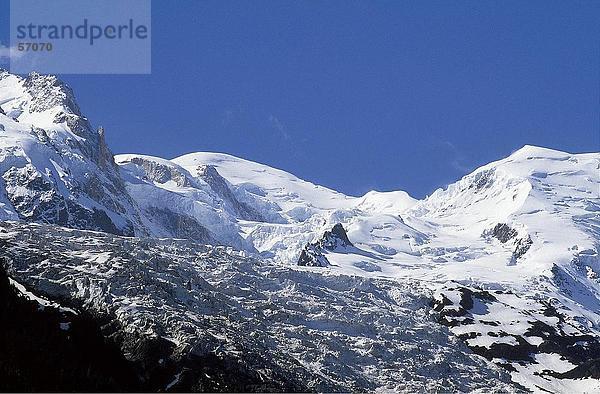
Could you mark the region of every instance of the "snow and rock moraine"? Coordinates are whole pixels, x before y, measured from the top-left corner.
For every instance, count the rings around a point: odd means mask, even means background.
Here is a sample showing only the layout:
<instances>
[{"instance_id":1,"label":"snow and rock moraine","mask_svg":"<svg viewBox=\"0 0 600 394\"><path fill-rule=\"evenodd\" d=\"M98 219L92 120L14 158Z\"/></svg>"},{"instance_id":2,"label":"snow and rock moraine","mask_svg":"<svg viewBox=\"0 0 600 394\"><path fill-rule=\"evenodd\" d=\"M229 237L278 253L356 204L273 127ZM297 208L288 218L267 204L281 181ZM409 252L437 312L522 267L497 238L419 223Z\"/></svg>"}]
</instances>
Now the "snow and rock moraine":
<instances>
[{"instance_id":1,"label":"snow and rock moraine","mask_svg":"<svg viewBox=\"0 0 600 394\"><path fill-rule=\"evenodd\" d=\"M112 156L104 141L104 130L94 131L75 103L71 90L55 78L34 74L25 79L0 71L0 218L5 221L37 222L138 237L182 238L190 241L145 241L65 229L47 229L46 241L68 246L55 254L68 253L73 264L19 259L16 250L26 250L35 257L43 247L24 237L29 225L4 223L4 252L13 258L7 264L16 281L47 295L65 297L94 310L113 313L127 329L143 326L177 344L178 353L198 345L202 336L194 329L200 319L210 330L216 348L251 346L227 328L238 321L207 320L195 311L207 296L215 297L213 316L226 312L254 321L248 330L265 330L275 337L264 339L265 349L288 349L289 353L271 361L271 372L294 363L298 369L283 369L290 380L307 378L311 385L287 388L320 390L401 389L452 387L460 390L487 389L494 386L477 386L468 376L493 379L508 385L504 372L519 387L556 392L600 390L600 342L600 153L573 154L526 145L506 158L484 166L423 200L415 200L403 191L371 192L357 198L305 181L279 169L220 153L193 153L169 160L136 154ZM424 375L414 360L438 360L450 373L451 386L443 386L441 368ZM302 254L312 245L317 264L297 265ZM215 252L199 244L221 244L238 252ZM142 252L146 246L162 257L156 261ZM125 292L119 281L128 275L133 281ZM445 335L461 339L471 350L466 350ZM150 284L159 291L150 295L141 290ZM374 334L359 328L377 322ZM82 240L102 248L87 251ZM214 252L223 266L210 263ZM148 306L167 301L165 308ZM344 385L341 378L348 376L352 384ZM398 356L405 367L393 363ZM193 287L187 279L203 284Z\"/></svg>"}]
</instances>

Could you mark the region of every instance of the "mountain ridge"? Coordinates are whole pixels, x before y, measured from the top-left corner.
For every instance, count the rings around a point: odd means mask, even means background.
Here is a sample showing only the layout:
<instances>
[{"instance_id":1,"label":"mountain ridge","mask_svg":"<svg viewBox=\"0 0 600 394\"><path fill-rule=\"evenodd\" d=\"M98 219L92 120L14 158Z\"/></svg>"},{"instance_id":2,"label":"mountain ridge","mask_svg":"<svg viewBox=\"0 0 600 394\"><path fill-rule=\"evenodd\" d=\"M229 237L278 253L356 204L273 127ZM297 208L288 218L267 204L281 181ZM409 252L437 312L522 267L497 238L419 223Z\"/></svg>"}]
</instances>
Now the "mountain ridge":
<instances>
[{"instance_id":1,"label":"mountain ridge","mask_svg":"<svg viewBox=\"0 0 600 394\"><path fill-rule=\"evenodd\" d=\"M433 317L477 354L484 356L487 367L503 366L516 384L535 390L558 388L565 393L585 383L600 389L600 381L586 375L582 381L572 378L595 365L583 347L597 348L600 335L600 153L575 154L527 145L504 158L480 167L420 201L403 191L371 192L355 197L305 181L285 171L222 153L195 152L168 160L147 155L128 154L113 156L104 139L104 129L93 130L75 102L73 91L54 77L35 74L23 78L0 72L0 215L9 275L50 296L79 300L96 312L113 308L120 324L131 329L142 320L156 336L188 345L201 352L202 334L197 333L186 308L202 308L204 298L216 297L214 311L242 316L251 308L254 323L270 329L288 320L239 302L247 293L259 301L275 290L281 303L293 292L295 302L307 296L314 302L310 320L300 324L309 336L327 343L326 333L333 332L342 349L369 372L344 370L356 379L351 387L335 379L343 366L294 348L299 352L268 363L274 371L281 367L295 377L311 376L313 388L370 389L393 386L391 375L371 369L380 361L390 369L382 344L369 340L373 335L389 345L396 336L366 331L349 332L345 326L354 319L324 306L330 301L339 306L353 287L357 316L369 296L378 299L372 316L395 309L416 285L421 297L431 299L431 317L418 316L413 320L429 326ZM42 258L44 246L23 235L29 232L42 240L64 245L65 251L52 249L57 258L50 269ZM121 291L123 271L138 280L124 295ZM166 303L173 306L171 310L139 309L130 305ZM227 330L211 320L215 347ZM220 273L235 282L228 286L215 274L216 260L227 265ZM102 253L84 249L82 240L103 245ZM320 386L314 370L327 369L327 385ZM279 338L277 344L265 345L264 352L291 341ZM276 313L300 316L295 306ZM286 274L290 277L285 287L273 278ZM257 276L273 288L254 287ZM355 348L354 335L359 343L370 343L371 349ZM145 285L158 289L157 295L142 292ZM162 258L158 261L145 252L146 246ZM29 260L19 257L22 250L33 256ZM422 310L427 302L409 302ZM127 248L126 268L120 248ZM248 348L243 336L235 342ZM73 266L62 264L60 258L73 262ZM286 367L301 364L294 373ZM188 355L188 346L176 349ZM170 267L171 259L182 266ZM311 287L314 280L324 287ZM177 324L169 326L173 315Z\"/></svg>"}]
</instances>

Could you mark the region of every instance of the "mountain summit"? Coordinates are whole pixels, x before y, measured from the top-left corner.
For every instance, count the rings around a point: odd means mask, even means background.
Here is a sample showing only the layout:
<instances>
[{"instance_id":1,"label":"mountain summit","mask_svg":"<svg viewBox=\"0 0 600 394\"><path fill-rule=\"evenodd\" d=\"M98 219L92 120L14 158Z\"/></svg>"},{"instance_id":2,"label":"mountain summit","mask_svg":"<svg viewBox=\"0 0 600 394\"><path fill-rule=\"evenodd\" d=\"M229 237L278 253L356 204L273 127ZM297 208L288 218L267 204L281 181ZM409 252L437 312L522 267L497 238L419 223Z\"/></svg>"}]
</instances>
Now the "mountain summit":
<instances>
[{"instance_id":1,"label":"mountain summit","mask_svg":"<svg viewBox=\"0 0 600 394\"><path fill-rule=\"evenodd\" d=\"M124 183L111 153L104 140L104 130L93 130L88 120L81 113L70 88L53 76L45 76L33 73L25 79L2 71L0 75L0 105L4 114L0 114L0 123L3 127L3 138L0 142L2 183L4 193L0 199L4 218L50 223L79 228L104 231L118 234L133 235L141 223L135 204L126 192Z\"/></svg>"},{"instance_id":2,"label":"mountain summit","mask_svg":"<svg viewBox=\"0 0 600 394\"><path fill-rule=\"evenodd\" d=\"M170 160L139 154L113 155L104 140L104 128L94 129L78 107L72 90L55 77L33 74L23 78L0 70L0 248L7 273L24 298L40 301L28 289L57 300L65 300L94 315L113 322L123 354L149 369L153 359L139 359L131 350L153 345L173 369L155 369L172 380L170 387L188 390L201 383L213 389L220 387L210 376L222 372L253 383L271 379L279 390L353 391L451 388L458 390L490 389L497 386L477 383L491 379L502 387L568 392L582 387L600 389L598 353L600 346L600 154L574 154L526 145L506 158L487 164L420 201L402 191L375 192L355 198L300 179L285 171L221 153L196 152ZM407 354L418 356L417 348L427 352L427 374ZM196 376L189 367L199 368L199 359L218 368ZM467 344L469 351L447 340L450 333ZM239 360L239 348L255 357ZM448 371L458 370L449 376L451 386L443 385ZM416 379L403 386L406 376Z\"/></svg>"}]
</instances>

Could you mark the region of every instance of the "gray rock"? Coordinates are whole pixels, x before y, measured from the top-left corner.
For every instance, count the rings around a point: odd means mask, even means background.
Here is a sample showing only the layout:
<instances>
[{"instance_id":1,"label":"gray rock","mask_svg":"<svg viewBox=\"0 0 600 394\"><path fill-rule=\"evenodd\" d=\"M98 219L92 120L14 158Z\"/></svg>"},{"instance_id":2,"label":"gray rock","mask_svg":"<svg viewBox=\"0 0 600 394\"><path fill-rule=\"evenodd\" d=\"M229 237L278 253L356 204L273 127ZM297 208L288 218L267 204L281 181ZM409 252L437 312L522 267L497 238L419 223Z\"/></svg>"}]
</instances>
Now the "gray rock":
<instances>
[{"instance_id":1,"label":"gray rock","mask_svg":"<svg viewBox=\"0 0 600 394\"><path fill-rule=\"evenodd\" d=\"M211 188L236 215L243 220L264 221L264 218L256 210L244 203L238 200L232 191L229 184L218 172L214 166L210 165L203 165L198 168L198 176L207 183Z\"/></svg>"},{"instance_id":2,"label":"gray rock","mask_svg":"<svg viewBox=\"0 0 600 394\"><path fill-rule=\"evenodd\" d=\"M304 248L301 253L298 262L298 266L306 266L325 267L331 264L324 254L325 251L334 251L349 247L353 247L353 245L348 238L346 231L340 223L338 223L333 226L332 230L326 231L322 237L317 242L308 244Z\"/></svg>"}]
</instances>

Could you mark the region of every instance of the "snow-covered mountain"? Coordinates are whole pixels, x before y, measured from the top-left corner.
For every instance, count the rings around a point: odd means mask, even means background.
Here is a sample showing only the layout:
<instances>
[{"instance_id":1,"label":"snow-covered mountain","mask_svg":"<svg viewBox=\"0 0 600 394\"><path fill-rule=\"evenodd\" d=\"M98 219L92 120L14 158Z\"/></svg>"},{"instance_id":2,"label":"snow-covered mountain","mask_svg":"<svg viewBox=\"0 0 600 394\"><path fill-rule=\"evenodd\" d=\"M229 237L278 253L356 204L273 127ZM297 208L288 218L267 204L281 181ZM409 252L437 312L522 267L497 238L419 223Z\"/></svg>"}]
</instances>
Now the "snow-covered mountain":
<instances>
[{"instance_id":1,"label":"snow-covered mountain","mask_svg":"<svg viewBox=\"0 0 600 394\"><path fill-rule=\"evenodd\" d=\"M514 387L505 371L470 352L431 317L428 292L417 282L367 278L293 269L245 257L223 247L203 246L187 241L128 238L34 224L26 226L6 222L0 225L0 253L8 262L8 273L23 296L30 299L42 294L74 312L63 317L62 324L67 325L83 311L91 312L106 328L128 359L142 365L142 382L154 382L153 390L246 392L250 391L321 392L428 390L509 390Z\"/></svg>"},{"instance_id":2,"label":"snow-covered mountain","mask_svg":"<svg viewBox=\"0 0 600 394\"><path fill-rule=\"evenodd\" d=\"M52 223L79 228L100 230L118 234L133 235L135 228L142 228L135 204L127 193L118 168L114 162L112 154L104 142L104 130L93 130L88 120L81 113L70 88L53 76L33 74L24 79L0 70L0 174L0 218L5 219L21 219L29 221Z\"/></svg>"},{"instance_id":3,"label":"snow-covered mountain","mask_svg":"<svg viewBox=\"0 0 600 394\"><path fill-rule=\"evenodd\" d=\"M527 145L507 158L488 164L419 202L403 191L375 192L357 198L302 180L284 171L221 153L193 153L170 160L135 154L113 156L104 141L102 128L95 132L80 111L70 89L54 77L32 74L25 79L0 71L0 219L36 224L3 223L2 251L9 276L24 289L113 320L133 338L157 337L174 344L166 357L175 364L166 373L174 383L170 388L193 389L184 379L191 358L217 355L230 366L234 359L252 385L262 379L274 382L273 389L338 391L386 389L453 388L458 390L523 388L564 392L600 389L600 153L573 154ZM126 353L133 339L117 342ZM254 357L248 364L240 360L242 354ZM192 381L208 383L193 374ZM71 229L102 231L111 235ZM254 376L249 370L265 370Z\"/></svg>"}]
</instances>

